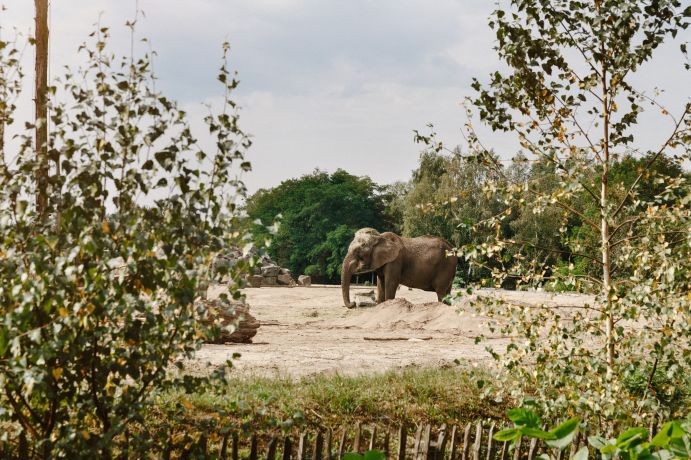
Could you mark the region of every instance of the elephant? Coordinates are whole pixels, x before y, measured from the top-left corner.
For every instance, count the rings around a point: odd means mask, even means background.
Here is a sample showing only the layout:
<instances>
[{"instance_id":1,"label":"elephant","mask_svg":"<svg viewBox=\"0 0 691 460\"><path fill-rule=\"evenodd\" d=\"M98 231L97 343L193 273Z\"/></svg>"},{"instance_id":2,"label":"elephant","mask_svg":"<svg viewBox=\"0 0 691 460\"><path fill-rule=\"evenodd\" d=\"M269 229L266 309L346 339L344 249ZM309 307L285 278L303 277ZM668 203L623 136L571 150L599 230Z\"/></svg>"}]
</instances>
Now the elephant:
<instances>
[{"instance_id":1,"label":"elephant","mask_svg":"<svg viewBox=\"0 0 691 460\"><path fill-rule=\"evenodd\" d=\"M380 233L372 228L362 228L356 232L353 240L350 244L342 265L341 284L344 304L348 308L352 308L356 305L350 302L350 283L352 275L373 272L377 274L377 303L393 299L400 284L413 288L436 292L439 301L449 294L455 274L458 258L451 252L453 248L450 243L442 238L428 235L412 238L401 237L391 232Z\"/></svg>"}]
</instances>

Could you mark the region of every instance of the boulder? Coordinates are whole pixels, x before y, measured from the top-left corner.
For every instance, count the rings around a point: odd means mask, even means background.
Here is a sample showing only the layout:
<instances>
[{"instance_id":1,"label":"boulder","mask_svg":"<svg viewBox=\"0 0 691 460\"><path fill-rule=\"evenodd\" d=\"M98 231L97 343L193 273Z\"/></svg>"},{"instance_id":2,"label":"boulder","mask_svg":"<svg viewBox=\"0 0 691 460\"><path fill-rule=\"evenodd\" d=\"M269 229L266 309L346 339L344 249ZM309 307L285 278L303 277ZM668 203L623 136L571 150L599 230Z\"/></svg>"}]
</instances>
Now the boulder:
<instances>
[{"instance_id":1,"label":"boulder","mask_svg":"<svg viewBox=\"0 0 691 460\"><path fill-rule=\"evenodd\" d=\"M298 278L298 284L302 286L311 286L311 277L306 275L300 275Z\"/></svg>"},{"instance_id":2,"label":"boulder","mask_svg":"<svg viewBox=\"0 0 691 460\"><path fill-rule=\"evenodd\" d=\"M291 271L289 269L285 268L281 268L280 270L280 274L283 275L290 275L291 273Z\"/></svg>"},{"instance_id":3,"label":"boulder","mask_svg":"<svg viewBox=\"0 0 691 460\"><path fill-rule=\"evenodd\" d=\"M257 288L261 287L263 281L263 277L260 275L249 275L247 279L249 286L254 287L252 288Z\"/></svg>"},{"instance_id":4,"label":"boulder","mask_svg":"<svg viewBox=\"0 0 691 460\"><path fill-rule=\"evenodd\" d=\"M369 292L359 293L355 294L354 299L357 307L367 307L376 305L375 296L374 290Z\"/></svg>"},{"instance_id":5,"label":"boulder","mask_svg":"<svg viewBox=\"0 0 691 460\"><path fill-rule=\"evenodd\" d=\"M281 272L281 268L277 265L271 264L273 265L263 265L261 269L261 274L265 277L274 277L278 276Z\"/></svg>"},{"instance_id":6,"label":"boulder","mask_svg":"<svg viewBox=\"0 0 691 460\"><path fill-rule=\"evenodd\" d=\"M277 276L263 276L262 279L261 285L264 286L274 286L278 285Z\"/></svg>"},{"instance_id":7,"label":"boulder","mask_svg":"<svg viewBox=\"0 0 691 460\"><path fill-rule=\"evenodd\" d=\"M223 304L218 300L206 300L201 302L206 307L208 315L202 321L208 325L218 325L221 329L221 333L216 339L207 339L207 343L221 344L229 342L242 343L251 343L260 326L260 322L249 313L249 307L241 302L232 302L229 304ZM235 325L234 330L230 331L228 326Z\"/></svg>"},{"instance_id":8,"label":"boulder","mask_svg":"<svg viewBox=\"0 0 691 460\"><path fill-rule=\"evenodd\" d=\"M277 276L277 280L278 284L283 285L291 285L295 284L290 274L280 274Z\"/></svg>"}]
</instances>

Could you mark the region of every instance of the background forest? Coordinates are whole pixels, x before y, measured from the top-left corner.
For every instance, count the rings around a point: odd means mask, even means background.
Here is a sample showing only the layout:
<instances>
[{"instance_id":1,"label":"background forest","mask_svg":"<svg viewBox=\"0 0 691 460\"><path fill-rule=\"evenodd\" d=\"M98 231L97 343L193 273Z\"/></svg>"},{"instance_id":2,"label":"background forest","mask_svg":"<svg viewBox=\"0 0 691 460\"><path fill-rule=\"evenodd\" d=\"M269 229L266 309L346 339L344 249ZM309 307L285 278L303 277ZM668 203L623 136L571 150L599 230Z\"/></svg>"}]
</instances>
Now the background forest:
<instances>
[{"instance_id":1,"label":"background forest","mask_svg":"<svg viewBox=\"0 0 691 460\"><path fill-rule=\"evenodd\" d=\"M459 148L447 151L431 148L420 153L418 168L413 171L409 181L383 185L374 183L368 176L357 177L341 169L331 174L319 170L299 178L287 180L272 189L261 189L247 199L246 210L252 221L252 234L259 243L273 236L266 226L278 220L280 226L268 249L273 258L296 274L304 273L323 283L339 283L341 263L356 230L363 227L373 227L380 231L392 231L407 237L429 234L442 236L457 247L484 241L488 235L479 233L475 224L505 211L508 206L482 189L488 182L501 180L498 174L486 166L463 155ZM567 267L573 263L577 275L597 275L598 266L589 263L587 258L572 255L572 248L585 247L584 253L595 253L598 245L592 230L577 216L570 217L567 225L566 240L560 232L560 211L556 204L539 213L525 207L516 207L500 228L501 236L526 243L514 251L528 252L544 266ZM537 183L544 194L552 193L559 185L559 175L543 163L530 162L520 153L510 161L504 162L505 175L515 181ZM663 192L665 185L655 178L662 177L691 177L679 164L664 157L655 161L639 183L641 196L651 199ZM648 158L628 155L617 159L611 167L610 184L622 197L648 162ZM487 278L487 272L462 261L458 266L457 285L463 286ZM583 197L574 199L587 217L597 216L598 210L590 208L583 190ZM504 287L512 287L508 280Z\"/></svg>"}]
</instances>

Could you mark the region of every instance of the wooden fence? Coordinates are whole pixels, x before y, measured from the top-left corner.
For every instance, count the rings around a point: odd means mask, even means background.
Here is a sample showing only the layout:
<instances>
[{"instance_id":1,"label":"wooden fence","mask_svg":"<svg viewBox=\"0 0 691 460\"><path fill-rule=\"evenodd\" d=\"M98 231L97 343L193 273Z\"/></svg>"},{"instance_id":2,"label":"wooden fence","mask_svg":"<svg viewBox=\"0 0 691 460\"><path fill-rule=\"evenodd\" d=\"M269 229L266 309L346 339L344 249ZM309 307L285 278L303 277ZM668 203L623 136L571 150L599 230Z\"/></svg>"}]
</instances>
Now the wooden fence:
<instances>
[{"instance_id":1,"label":"wooden fence","mask_svg":"<svg viewBox=\"0 0 691 460\"><path fill-rule=\"evenodd\" d=\"M345 453L352 452L363 453L368 450L376 449L384 453L387 459L413 460L531 460L550 449L537 439L523 439L514 449L510 447L510 443L493 441L492 436L500 429L495 423L487 424L478 422L459 427L443 425L436 430L429 424L419 424L415 427L403 425L395 429L359 425L338 430L306 431L295 437L287 436L266 437L254 436L242 438L236 433L226 433L218 443L209 443L206 437L202 436L194 443L187 441L187 447L181 450L180 445L172 444L164 454L164 458L188 458L208 453L216 458L235 460L340 460ZM560 460L570 458L585 441L585 433L578 433L577 438L564 452L552 451L552 456Z\"/></svg>"}]
</instances>

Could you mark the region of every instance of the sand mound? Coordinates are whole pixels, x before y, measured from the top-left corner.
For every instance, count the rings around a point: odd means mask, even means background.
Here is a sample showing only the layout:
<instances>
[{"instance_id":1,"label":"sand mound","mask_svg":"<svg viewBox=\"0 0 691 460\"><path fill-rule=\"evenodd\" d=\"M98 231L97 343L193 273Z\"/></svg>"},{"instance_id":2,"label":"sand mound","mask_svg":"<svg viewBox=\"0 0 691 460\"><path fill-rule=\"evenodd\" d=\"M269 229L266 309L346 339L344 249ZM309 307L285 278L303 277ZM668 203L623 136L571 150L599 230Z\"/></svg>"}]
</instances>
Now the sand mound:
<instances>
[{"instance_id":1,"label":"sand mound","mask_svg":"<svg viewBox=\"0 0 691 460\"><path fill-rule=\"evenodd\" d=\"M452 331L458 333L479 333L486 318L473 316L469 308L464 308L465 304L448 305L438 302L414 304L403 298L400 298L384 302L376 306L358 311L352 315L330 323L337 328L352 328L386 330L390 331L403 330Z\"/></svg>"}]
</instances>

